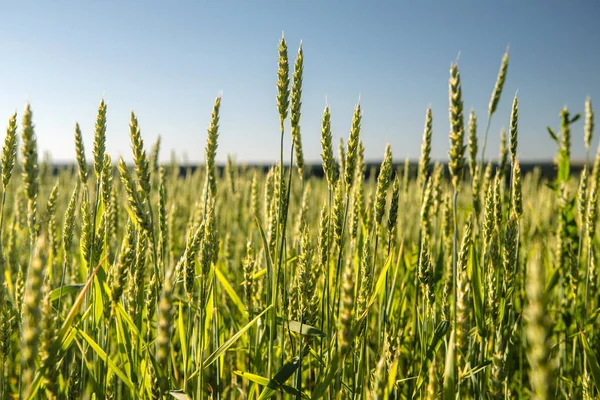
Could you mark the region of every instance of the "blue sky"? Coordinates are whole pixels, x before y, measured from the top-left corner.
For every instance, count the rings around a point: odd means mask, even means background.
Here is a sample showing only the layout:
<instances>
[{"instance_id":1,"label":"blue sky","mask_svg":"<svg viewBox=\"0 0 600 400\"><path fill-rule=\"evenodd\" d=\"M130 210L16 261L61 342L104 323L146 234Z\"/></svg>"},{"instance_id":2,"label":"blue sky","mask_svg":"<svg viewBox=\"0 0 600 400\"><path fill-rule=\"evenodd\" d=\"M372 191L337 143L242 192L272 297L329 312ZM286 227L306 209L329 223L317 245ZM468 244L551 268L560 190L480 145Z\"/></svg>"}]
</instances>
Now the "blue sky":
<instances>
[{"instance_id":1,"label":"blue sky","mask_svg":"<svg viewBox=\"0 0 600 400\"><path fill-rule=\"evenodd\" d=\"M319 162L321 116L327 98L331 109L334 140L347 137L354 105L360 99L363 110L363 136L367 160L381 159L386 142L391 143L396 162L419 157L426 106L431 105L434 114L433 159L446 160L448 148L448 69L459 53L466 115L472 107L480 118L480 138L485 124L488 103L504 50L510 44L510 63L505 90L490 133L487 157L497 157L500 127L508 127L511 99L518 89L520 104L520 156L522 160L551 160L556 148L546 132L546 125L558 127L560 109L566 104L574 112L583 112L584 98L589 95L600 111L600 3L596 1L412 1L229 1L40 1L3 3L0 27L0 121L5 121L29 101L33 109L40 152L49 151L56 162L74 160L73 134L75 122L80 122L90 157L95 113L103 95L108 103L107 151L131 160L128 133L129 111L135 110L148 149L159 133L162 137L162 160L168 160L172 151L193 161L202 161L212 103L219 92L223 92L218 158L221 162L229 152L244 162L274 162L280 153L276 100L277 44L284 30L292 64L298 45L302 39L305 59L302 118L302 137L307 161ZM584 153L582 122L573 126L573 156L581 159Z\"/></svg>"}]
</instances>

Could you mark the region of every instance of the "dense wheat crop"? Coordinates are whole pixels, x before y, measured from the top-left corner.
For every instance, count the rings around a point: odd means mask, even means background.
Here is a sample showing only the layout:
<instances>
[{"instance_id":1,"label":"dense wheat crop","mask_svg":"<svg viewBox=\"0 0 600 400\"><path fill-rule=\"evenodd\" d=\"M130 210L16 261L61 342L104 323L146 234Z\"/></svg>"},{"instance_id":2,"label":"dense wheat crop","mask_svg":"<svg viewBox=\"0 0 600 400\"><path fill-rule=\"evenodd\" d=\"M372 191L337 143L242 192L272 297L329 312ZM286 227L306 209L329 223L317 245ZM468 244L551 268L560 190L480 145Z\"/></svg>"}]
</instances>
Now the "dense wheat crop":
<instances>
[{"instance_id":1,"label":"dense wheat crop","mask_svg":"<svg viewBox=\"0 0 600 400\"><path fill-rule=\"evenodd\" d=\"M362 107L356 106L347 139L334 156L329 107L323 111L321 136L323 179L313 176L303 159L301 129L303 55L301 47L292 64L284 38L279 47L276 106L281 119L272 139L281 141L280 161L266 172L229 161L222 170L216 166L221 98L216 98L207 137L205 166L181 174L176 162L159 165L160 140L150 147L142 134L143 121L131 113L130 134L134 165L112 159L105 151L107 107L103 100L99 106L92 144L83 143L80 126L75 127L76 166L55 171L38 157L33 108L27 105L21 117L10 116L2 153L2 200L0 212L0 358L0 395L4 398L207 398L222 399L308 398L347 399L478 398L597 398L600 394L600 344L597 209L600 174L600 156L591 162L589 154L594 128L593 105L587 99L581 124L566 108L560 111L559 130L548 130L557 147L555 177L543 178L538 170L521 176L518 146L518 100L515 95L510 115L496 116L508 67L508 53L504 56L489 106L484 133L478 131L478 117L464 112L459 66L452 63L449 76L449 163L431 165L432 119L446 112L426 110L422 151L417 170L395 163L390 145L383 149L381 167L366 172L361 134ZM488 164L483 154L492 117L507 119L508 132L502 133L499 163ZM571 173L570 151L573 140L584 140L589 159L580 177ZM93 160L87 164L85 146L93 147ZM481 157L477 142L483 133ZM283 146L291 136L291 149Z\"/></svg>"}]
</instances>

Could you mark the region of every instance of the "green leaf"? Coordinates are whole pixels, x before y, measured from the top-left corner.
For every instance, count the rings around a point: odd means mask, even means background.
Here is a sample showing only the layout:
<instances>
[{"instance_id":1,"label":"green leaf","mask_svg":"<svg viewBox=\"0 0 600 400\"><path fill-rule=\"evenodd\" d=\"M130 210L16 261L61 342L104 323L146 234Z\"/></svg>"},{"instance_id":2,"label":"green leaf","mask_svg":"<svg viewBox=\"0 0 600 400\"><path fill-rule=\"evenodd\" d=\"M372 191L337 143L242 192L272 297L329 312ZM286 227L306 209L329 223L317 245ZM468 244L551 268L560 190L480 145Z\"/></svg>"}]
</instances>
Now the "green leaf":
<instances>
[{"instance_id":1,"label":"green leaf","mask_svg":"<svg viewBox=\"0 0 600 400\"><path fill-rule=\"evenodd\" d=\"M95 291L94 300L94 306L93 310L94 314L94 320L97 325L100 324L103 317L104 309L103 295L102 286L97 276L94 280L94 287Z\"/></svg>"},{"instance_id":2,"label":"green leaf","mask_svg":"<svg viewBox=\"0 0 600 400\"><path fill-rule=\"evenodd\" d=\"M234 375L235 374L250 381L262 386L267 386L270 381L268 378L254 374L246 372L240 371L234 371ZM300 395L304 398L309 398L307 395L299 391L299 390L288 385L281 385L281 389L285 392L291 395L296 396Z\"/></svg>"},{"instance_id":3,"label":"green leaf","mask_svg":"<svg viewBox=\"0 0 600 400\"><path fill-rule=\"evenodd\" d=\"M255 323L270 309L272 308L272 305L269 305L256 317L252 320L216 350L206 359L201 368L206 368L210 365L223 353L228 349Z\"/></svg>"},{"instance_id":4,"label":"green leaf","mask_svg":"<svg viewBox=\"0 0 600 400\"><path fill-rule=\"evenodd\" d=\"M172 390L168 392L171 396L178 400L192 400L181 390Z\"/></svg>"},{"instance_id":5,"label":"green leaf","mask_svg":"<svg viewBox=\"0 0 600 400\"><path fill-rule=\"evenodd\" d=\"M247 315L247 311L242 301L226 278L219 269L215 267L214 269L216 277L219 281L233 302L237 307L242 315L245 316Z\"/></svg>"},{"instance_id":6,"label":"green leaf","mask_svg":"<svg viewBox=\"0 0 600 400\"><path fill-rule=\"evenodd\" d=\"M322 398L329 385L336 375L338 371L338 366L340 362L340 353L336 352L333 357L330 364L329 369L324 378L315 388L312 393L311 400L316 400Z\"/></svg>"},{"instance_id":7,"label":"green leaf","mask_svg":"<svg viewBox=\"0 0 600 400\"><path fill-rule=\"evenodd\" d=\"M268 383L266 387L261 394L258 400L264 400L270 397L276 393L281 387L295 372L300 366L301 362L299 357L294 357L293 359L285 363L282 367Z\"/></svg>"},{"instance_id":8,"label":"green leaf","mask_svg":"<svg viewBox=\"0 0 600 400\"><path fill-rule=\"evenodd\" d=\"M141 337L141 335L139 331L134 322L128 313L123 307L124 306L120 303L119 302L116 308L118 313L121 319L126 322L129 328L137 337Z\"/></svg>"},{"instance_id":9,"label":"green leaf","mask_svg":"<svg viewBox=\"0 0 600 400\"><path fill-rule=\"evenodd\" d=\"M358 319L356 324L358 327L366 317L369 309L373 305L384 286L385 285L386 277L387 272L391 263L392 258L392 254L390 254L387 259L381 271L372 295L367 305L365 310L362 315Z\"/></svg>"},{"instance_id":10,"label":"green leaf","mask_svg":"<svg viewBox=\"0 0 600 400\"><path fill-rule=\"evenodd\" d=\"M442 342L442 339L446 334L450 326L449 321L442 320L437 326L432 336L426 353L426 357L425 361L421 367L417 381L416 387L418 391L424 382L427 376L431 362L432 362L438 349Z\"/></svg>"},{"instance_id":11,"label":"green leaf","mask_svg":"<svg viewBox=\"0 0 600 400\"><path fill-rule=\"evenodd\" d=\"M187 351L188 347L186 342L186 338L187 332L186 333L183 317L183 303L179 302L178 325L179 336L182 352L183 358L184 368L187 368L187 364L188 356Z\"/></svg>"},{"instance_id":12,"label":"green leaf","mask_svg":"<svg viewBox=\"0 0 600 400\"><path fill-rule=\"evenodd\" d=\"M116 365L107 355L95 341L83 331L77 328L72 328L76 330L80 337L84 339L96 353L98 357L107 363L109 367L123 382L127 386L132 390L135 390L134 384L131 381Z\"/></svg>"},{"instance_id":13,"label":"green leaf","mask_svg":"<svg viewBox=\"0 0 600 400\"><path fill-rule=\"evenodd\" d=\"M455 332L453 328L450 338L446 355L445 369L444 374L443 388L444 400L454 400L456 396L456 381L455 376L456 360L455 355L456 351L455 344Z\"/></svg>"},{"instance_id":14,"label":"green leaf","mask_svg":"<svg viewBox=\"0 0 600 400\"><path fill-rule=\"evenodd\" d=\"M296 321L291 320L286 322L281 317L277 317L277 323L280 325L284 325L288 327L290 331L306 336L313 336L323 338L328 337L324 332L313 326Z\"/></svg>"},{"instance_id":15,"label":"green leaf","mask_svg":"<svg viewBox=\"0 0 600 400\"><path fill-rule=\"evenodd\" d=\"M569 125L573 124L574 123L580 119L581 115L581 114L577 113L579 114L574 115L572 119L569 121Z\"/></svg>"},{"instance_id":16,"label":"green leaf","mask_svg":"<svg viewBox=\"0 0 600 400\"><path fill-rule=\"evenodd\" d=\"M558 138L553 130L549 127L547 127L548 132L553 140L558 143Z\"/></svg>"},{"instance_id":17,"label":"green leaf","mask_svg":"<svg viewBox=\"0 0 600 400\"><path fill-rule=\"evenodd\" d=\"M81 290L84 286L84 284L71 284L69 285L64 285L62 288L62 297L64 297L70 294L75 293L76 293ZM54 301L58 300L61 296L61 288L55 288L57 289L53 289L50 293L50 301Z\"/></svg>"},{"instance_id":18,"label":"green leaf","mask_svg":"<svg viewBox=\"0 0 600 400\"><path fill-rule=\"evenodd\" d=\"M560 277L559 268L556 268L551 274L546 284L545 291L546 296L548 296L552 291L559 281Z\"/></svg>"},{"instance_id":19,"label":"green leaf","mask_svg":"<svg viewBox=\"0 0 600 400\"><path fill-rule=\"evenodd\" d=\"M274 283L273 274L273 263L269 249L268 241L258 218L256 216L255 219L260 235L263 245L265 257L267 263L267 267L266 269L268 282L267 286L268 298L268 302L272 304L273 303L273 287Z\"/></svg>"},{"instance_id":20,"label":"green leaf","mask_svg":"<svg viewBox=\"0 0 600 400\"><path fill-rule=\"evenodd\" d=\"M267 274L267 268L264 268L260 270L253 274L252 279L255 280L259 279L260 278L266 274Z\"/></svg>"},{"instance_id":21,"label":"green leaf","mask_svg":"<svg viewBox=\"0 0 600 400\"><path fill-rule=\"evenodd\" d=\"M477 263L473 262L472 265L471 284L472 286L474 312L476 325L480 336L485 336L485 306L483 302L483 289L481 271Z\"/></svg>"}]
</instances>

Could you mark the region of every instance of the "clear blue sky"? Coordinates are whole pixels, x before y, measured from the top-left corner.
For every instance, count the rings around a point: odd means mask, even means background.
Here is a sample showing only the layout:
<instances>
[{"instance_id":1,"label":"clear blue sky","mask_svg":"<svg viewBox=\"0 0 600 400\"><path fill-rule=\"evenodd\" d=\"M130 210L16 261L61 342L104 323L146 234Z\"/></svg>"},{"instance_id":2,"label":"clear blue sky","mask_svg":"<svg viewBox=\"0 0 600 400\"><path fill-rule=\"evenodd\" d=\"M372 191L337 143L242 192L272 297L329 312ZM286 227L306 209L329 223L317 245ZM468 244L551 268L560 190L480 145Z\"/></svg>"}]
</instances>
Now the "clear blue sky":
<instances>
[{"instance_id":1,"label":"clear blue sky","mask_svg":"<svg viewBox=\"0 0 600 400\"><path fill-rule=\"evenodd\" d=\"M508 127L511 100L517 89L520 97L520 156L522 160L551 160L556 148L546 132L546 125L559 126L558 111L565 105L575 112L583 112L584 98L590 95L600 111L600 2L596 1L374 1L219 1L40 1L3 3L0 30L0 121L6 121L15 109L20 115L27 100L32 104L40 152L49 151L55 161L74 160L73 136L75 121L81 124L88 152L91 156L94 117L102 95L108 103L107 149L113 157L121 155L130 160L128 124L130 110L136 111L148 149L159 133L163 140L162 160L169 159L171 150L194 161L202 161L212 104L219 91L223 91L218 158L222 162L229 152L246 162L278 160L279 140L276 94L277 48L283 30L289 46L291 62L302 39L305 58L302 133L306 159L319 162L321 117L326 98L331 108L334 139L347 138L354 105L360 97L364 115L362 135L368 160L381 159L386 142L391 143L396 162L419 157L426 106L431 105L434 112L433 159L446 160L448 148L448 68L459 53L466 115L471 107L479 115L481 137L489 98L504 50L510 44L510 64L504 94L490 134L488 156L497 157L500 127ZM583 123L573 126L573 156L583 156Z\"/></svg>"}]
</instances>

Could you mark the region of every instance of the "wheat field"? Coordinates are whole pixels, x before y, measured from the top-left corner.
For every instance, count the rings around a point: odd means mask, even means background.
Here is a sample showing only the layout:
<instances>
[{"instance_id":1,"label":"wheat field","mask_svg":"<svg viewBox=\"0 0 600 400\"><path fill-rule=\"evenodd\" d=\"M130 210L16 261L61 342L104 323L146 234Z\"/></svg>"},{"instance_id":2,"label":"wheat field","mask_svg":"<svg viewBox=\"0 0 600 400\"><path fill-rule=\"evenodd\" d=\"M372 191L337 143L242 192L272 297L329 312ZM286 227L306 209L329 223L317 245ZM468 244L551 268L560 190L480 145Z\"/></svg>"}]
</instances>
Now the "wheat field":
<instances>
[{"instance_id":1,"label":"wheat field","mask_svg":"<svg viewBox=\"0 0 600 400\"><path fill-rule=\"evenodd\" d=\"M129 128L134 164L112 158L106 152L107 105L102 99L94 128L94 143L84 143L79 125L74 134L76 165L59 169L39 160L32 105L10 117L2 150L2 201L0 211L0 305L1 398L136 399L140 398L213 399L397 399L598 398L600 394L600 345L597 210L600 175L600 155L589 157L595 121L591 101L587 98L582 116L562 109L548 139L556 142L555 174L544 178L538 169L522 175L519 164L518 99L515 94L510 115L508 132L502 132L498 162L493 164L484 158L488 134L508 75L508 51L502 59L486 116L464 115L459 66L452 63L449 75L449 149L447 164L430 161L433 111L426 109L421 156L416 170L394 159L390 145L383 149L381 166L367 174L361 137L362 109L357 104L347 139L334 151L329 107L323 111L321 137L323 179L315 176L304 162L301 133L303 55L301 46L292 64L284 38L279 47L276 106L281 120L272 138L281 142L280 161L265 171L228 161L224 168L217 167L221 97L216 98L207 135L205 165L181 172L177 162L159 164L160 140L148 147L133 111ZM588 153L582 174L571 173L571 141L582 140ZM86 160L86 146L93 148L93 160ZM292 137L292 147L284 149L284 138Z\"/></svg>"}]
</instances>

